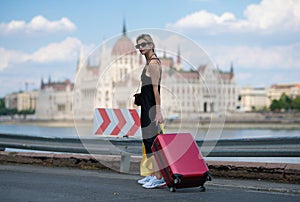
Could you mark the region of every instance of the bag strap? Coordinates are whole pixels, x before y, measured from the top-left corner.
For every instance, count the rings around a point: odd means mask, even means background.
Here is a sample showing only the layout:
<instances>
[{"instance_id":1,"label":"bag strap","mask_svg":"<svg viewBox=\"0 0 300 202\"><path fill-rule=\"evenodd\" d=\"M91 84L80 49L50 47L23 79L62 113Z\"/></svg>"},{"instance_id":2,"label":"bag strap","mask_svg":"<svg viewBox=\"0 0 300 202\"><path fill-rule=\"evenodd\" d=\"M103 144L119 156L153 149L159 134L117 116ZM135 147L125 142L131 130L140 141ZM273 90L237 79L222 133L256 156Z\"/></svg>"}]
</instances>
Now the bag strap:
<instances>
[{"instance_id":1,"label":"bag strap","mask_svg":"<svg viewBox=\"0 0 300 202\"><path fill-rule=\"evenodd\" d=\"M135 94L137 94L141 86L141 82L139 82L139 85L135 92Z\"/></svg>"},{"instance_id":2,"label":"bag strap","mask_svg":"<svg viewBox=\"0 0 300 202\"><path fill-rule=\"evenodd\" d=\"M159 65L161 65L161 62L159 58L158 58L156 54L154 54L156 57L153 58L152 56L154 56L152 55L149 61L148 63L147 61L147 65L149 65L150 61L153 60L158 60Z\"/></svg>"},{"instance_id":3,"label":"bag strap","mask_svg":"<svg viewBox=\"0 0 300 202\"><path fill-rule=\"evenodd\" d=\"M158 124L158 134L164 134L165 133L164 129L164 125L165 124L162 123Z\"/></svg>"}]
</instances>

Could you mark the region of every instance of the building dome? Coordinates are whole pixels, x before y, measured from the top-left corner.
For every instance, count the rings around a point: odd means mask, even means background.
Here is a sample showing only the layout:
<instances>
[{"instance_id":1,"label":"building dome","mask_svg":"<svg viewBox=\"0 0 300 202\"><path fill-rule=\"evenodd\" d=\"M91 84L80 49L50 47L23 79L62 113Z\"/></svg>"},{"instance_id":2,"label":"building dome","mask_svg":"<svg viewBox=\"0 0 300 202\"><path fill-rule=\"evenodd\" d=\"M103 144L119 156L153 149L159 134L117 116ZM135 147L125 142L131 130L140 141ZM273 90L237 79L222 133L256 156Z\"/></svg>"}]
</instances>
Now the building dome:
<instances>
[{"instance_id":1,"label":"building dome","mask_svg":"<svg viewBox=\"0 0 300 202\"><path fill-rule=\"evenodd\" d=\"M124 34L123 35L118 41L117 41L112 50L112 55L126 55L131 54L137 55L135 47L132 41Z\"/></svg>"}]
</instances>

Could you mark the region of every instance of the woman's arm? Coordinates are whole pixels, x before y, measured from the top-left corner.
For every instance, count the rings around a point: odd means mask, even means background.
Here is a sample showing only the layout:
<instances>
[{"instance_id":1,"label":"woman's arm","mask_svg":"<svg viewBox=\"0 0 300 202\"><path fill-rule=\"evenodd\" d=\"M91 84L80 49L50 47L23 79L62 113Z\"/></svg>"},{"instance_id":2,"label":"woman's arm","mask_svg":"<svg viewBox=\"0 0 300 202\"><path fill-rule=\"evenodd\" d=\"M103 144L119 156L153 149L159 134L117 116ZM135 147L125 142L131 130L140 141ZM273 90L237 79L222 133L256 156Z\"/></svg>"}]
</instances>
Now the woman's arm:
<instances>
[{"instance_id":1,"label":"woman's arm","mask_svg":"<svg viewBox=\"0 0 300 202\"><path fill-rule=\"evenodd\" d=\"M149 71L151 78L153 87L154 97L155 95L156 109L156 116L155 118L156 124L164 122L163 121L163 117L161 111L161 101L160 94L158 90L158 86L160 77L161 76L160 73L161 72L160 68L161 68L159 64L156 62L150 62L149 67Z\"/></svg>"}]
</instances>

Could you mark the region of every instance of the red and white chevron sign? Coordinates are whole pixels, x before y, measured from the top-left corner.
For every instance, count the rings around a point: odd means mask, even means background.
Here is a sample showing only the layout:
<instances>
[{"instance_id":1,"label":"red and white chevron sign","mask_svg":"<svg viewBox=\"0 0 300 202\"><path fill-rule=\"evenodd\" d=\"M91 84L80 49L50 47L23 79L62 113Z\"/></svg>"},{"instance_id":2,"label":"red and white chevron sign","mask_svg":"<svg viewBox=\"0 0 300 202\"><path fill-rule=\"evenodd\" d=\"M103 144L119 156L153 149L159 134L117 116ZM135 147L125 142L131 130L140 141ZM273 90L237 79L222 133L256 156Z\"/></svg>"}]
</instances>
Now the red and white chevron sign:
<instances>
[{"instance_id":1,"label":"red and white chevron sign","mask_svg":"<svg viewBox=\"0 0 300 202\"><path fill-rule=\"evenodd\" d=\"M122 109L100 108L96 108L94 114L94 127L95 135L103 135L118 136L122 136L122 137L126 135L128 136L141 137L140 118L140 110L134 109Z\"/></svg>"}]
</instances>

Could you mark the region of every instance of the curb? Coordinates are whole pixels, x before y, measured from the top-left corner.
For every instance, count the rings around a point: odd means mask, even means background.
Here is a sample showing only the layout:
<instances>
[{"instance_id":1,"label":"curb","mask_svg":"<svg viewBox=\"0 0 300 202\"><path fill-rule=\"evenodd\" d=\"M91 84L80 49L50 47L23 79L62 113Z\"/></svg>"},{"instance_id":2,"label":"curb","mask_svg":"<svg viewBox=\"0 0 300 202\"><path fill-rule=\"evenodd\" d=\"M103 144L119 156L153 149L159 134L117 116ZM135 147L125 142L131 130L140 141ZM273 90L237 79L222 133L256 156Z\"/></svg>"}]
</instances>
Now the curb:
<instances>
[{"instance_id":1,"label":"curb","mask_svg":"<svg viewBox=\"0 0 300 202\"><path fill-rule=\"evenodd\" d=\"M207 161L208 166L210 170L210 172L214 174L214 176L223 177L225 176L235 178L259 179L260 180L269 180L278 182L282 182L300 184L300 164L276 163L251 162L231 162L211 161Z\"/></svg>"},{"instance_id":2,"label":"curb","mask_svg":"<svg viewBox=\"0 0 300 202\"><path fill-rule=\"evenodd\" d=\"M120 166L121 156L113 155L100 155L78 154L48 153L24 152L10 152L0 151L0 164L10 163L29 164L34 164L46 166L71 167L85 169L108 169L120 172ZM237 162L207 161L210 172L213 177L221 177L243 179L247 179L268 180L276 182L282 182L296 184L300 184L300 164L272 163L267 163ZM141 156L131 156L130 161L130 173L135 174L139 174L139 169ZM255 187L249 189L258 190ZM261 191L268 191L268 188L267 188ZM274 191L280 192L280 190L276 190ZM218 185L213 183L211 184Z\"/></svg>"},{"instance_id":3,"label":"curb","mask_svg":"<svg viewBox=\"0 0 300 202\"><path fill-rule=\"evenodd\" d=\"M280 193L295 194L300 195L300 188L299 190L295 189L281 188L276 188L270 187L268 188L264 187L246 186L238 185L240 186L235 185L223 184L214 183L210 182L209 185L222 187L233 188L245 189L249 190L258 191L273 192Z\"/></svg>"}]
</instances>

